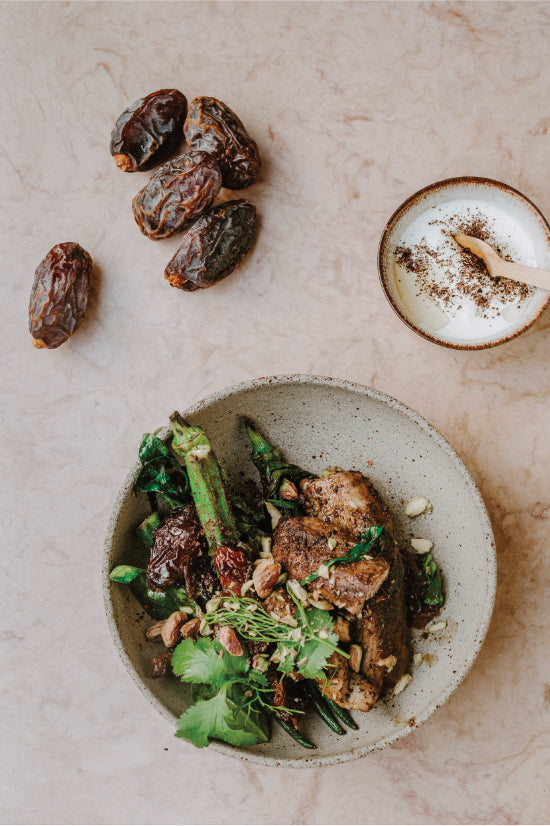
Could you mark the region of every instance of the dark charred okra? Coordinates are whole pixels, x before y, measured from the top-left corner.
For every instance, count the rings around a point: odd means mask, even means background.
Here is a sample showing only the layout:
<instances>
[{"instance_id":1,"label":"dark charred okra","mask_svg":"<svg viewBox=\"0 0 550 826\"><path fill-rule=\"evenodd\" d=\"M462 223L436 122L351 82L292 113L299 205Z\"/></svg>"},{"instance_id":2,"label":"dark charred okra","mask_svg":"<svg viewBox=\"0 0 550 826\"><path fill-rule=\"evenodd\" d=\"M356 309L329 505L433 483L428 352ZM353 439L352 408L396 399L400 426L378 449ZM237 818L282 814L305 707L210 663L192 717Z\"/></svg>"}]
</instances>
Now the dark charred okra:
<instances>
[{"instance_id":1,"label":"dark charred okra","mask_svg":"<svg viewBox=\"0 0 550 826\"><path fill-rule=\"evenodd\" d=\"M123 111L118 118L111 134L110 151L119 169L126 172L144 171L152 169L167 160L173 152L177 151L178 145L181 139L181 133L187 112L187 101L184 95L176 89L162 89L137 100Z\"/></svg>"},{"instance_id":2,"label":"dark charred okra","mask_svg":"<svg viewBox=\"0 0 550 826\"><path fill-rule=\"evenodd\" d=\"M182 154L160 167L153 175L150 181L135 197L132 205L135 219L142 233L154 240L168 237L185 229L189 222L210 207L221 187L221 173L216 160L204 153Z\"/></svg>"},{"instance_id":3,"label":"dark charred okra","mask_svg":"<svg viewBox=\"0 0 550 826\"><path fill-rule=\"evenodd\" d=\"M184 134L191 150L207 152L217 158L222 170L224 187L231 189L244 189L259 180L261 163L257 145L248 134L243 124L237 116L226 104L212 97L196 97L190 103L184 127Z\"/></svg>"},{"instance_id":4,"label":"dark charred okra","mask_svg":"<svg viewBox=\"0 0 550 826\"><path fill-rule=\"evenodd\" d=\"M93 265L91 255L76 243L66 242L53 247L37 267L31 293L29 308L29 329L35 347L53 349L65 342L79 326L85 314Z\"/></svg>"},{"instance_id":5,"label":"dark charred okra","mask_svg":"<svg viewBox=\"0 0 550 826\"><path fill-rule=\"evenodd\" d=\"M183 242L167 266L164 274L172 286L188 291L207 288L227 277L236 267L249 251L255 238L257 221L255 206L243 200L227 201L213 208L197 219L186 232Z\"/></svg>"}]
</instances>

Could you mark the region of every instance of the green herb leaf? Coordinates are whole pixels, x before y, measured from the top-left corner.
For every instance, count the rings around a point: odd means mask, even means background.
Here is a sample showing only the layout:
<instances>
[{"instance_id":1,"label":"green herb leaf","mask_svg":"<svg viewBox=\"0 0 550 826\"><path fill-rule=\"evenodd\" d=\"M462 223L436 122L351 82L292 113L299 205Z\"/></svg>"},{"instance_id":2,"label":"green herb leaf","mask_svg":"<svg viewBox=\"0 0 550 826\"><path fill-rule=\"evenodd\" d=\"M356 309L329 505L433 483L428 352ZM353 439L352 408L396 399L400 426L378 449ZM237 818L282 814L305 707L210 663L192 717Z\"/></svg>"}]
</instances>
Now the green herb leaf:
<instances>
[{"instance_id":1,"label":"green herb leaf","mask_svg":"<svg viewBox=\"0 0 550 826\"><path fill-rule=\"evenodd\" d=\"M346 555L334 558L323 564L329 568L337 564L344 564L356 562L367 556L385 529L384 526L371 526L361 534L360 541L354 546L350 550ZM317 571L300 582L303 585L310 583L319 577L319 573Z\"/></svg>"},{"instance_id":2,"label":"green herb leaf","mask_svg":"<svg viewBox=\"0 0 550 826\"><path fill-rule=\"evenodd\" d=\"M134 566L124 565L118 565L110 572L110 580L124 584L128 584L137 578L143 570Z\"/></svg>"},{"instance_id":3,"label":"green herb leaf","mask_svg":"<svg viewBox=\"0 0 550 826\"><path fill-rule=\"evenodd\" d=\"M143 464L161 458L165 458L172 459L170 452L162 440L158 438L155 434L147 433L143 437L139 450L139 461Z\"/></svg>"},{"instance_id":4,"label":"green herb leaf","mask_svg":"<svg viewBox=\"0 0 550 826\"><path fill-rule=\"evenodd\" d=\"M324 670L328 660L338 643L338 638L334 631L334 622L328 612L317 608L309 608L300 615L299 626L305 639L302 643L289 640L278 644L276 654L279 659L277 667L281 673L288 674L295 670L306 678L311 679L319 678L323 680L326 676Z\"/></svg>"},{"instance_id":5,"label":"green herb leaf","mask_svg":"<svg viewBox=\"0 0 550 826\"><path fill-rule=\"evenodd\" d=\"M183 640L175 649L172 656L172 671L185 682L209 684L212 688L219 688L228 682L246 674L249 669L249 659L244 655L238 657L230 655L216 639L199 638L196 643L192 639Z\"/></svg>"},{"instance_id":6,"label":"green herb leaf","mask_svg":"<svg viewBox=\"0 0 550 826\"><path fill-rule=\"evenodd\" d=\"M444 597L442 587L442 579L441 574L437 565L430 552L420 555L420 560L421 566L427 581L427 592L424 601L427 605L440 608L444 605Z\"/></svg>"},{"instance_id":7,"label":"green herb leaf","mask_svg":"<svg viewBox=\"0 0 550 826\"><path fill-rule=\"evenodd\" d=\"M246 746L266 742L269 738L269 728L267 719L264 713L251 707L240 685L229 684L221 688L216 695L207 700L201 700L193 705L179 718L176 736L188 740L199 748L206 747L211 739L217 739L236 746Z\"/></svg>"},{"instance_id":8,"label":"green herb leaf","mask_svg":"<svg viewBox=\"0 0 550 826\"><path fill-rule=\"evenodd\" d=\"M266 499L284 515L291 516L297 516L302 514L303 510L301 504L298 502L274 498Z\"/></svg>"},{"instance_id":9,"label":"green herb leaf","mask_svg":"<svg viewBox=\"0 0 550 826\"><path fill-rule=\"evenodd\" d=\"M132 566L122 565L114 568L110 575L111 580L124 584L128 584L133 594L150 616L156 619L166 619L174 612L179 610L182 605L196 608L196 603L189 599L184 589L171 589L166 592L158 592L148 589L146 581L146 570Z\"/></svg>"},{"instance_id":10,"label":"green herb leaf","mask_svg":"<svg viewBox=\"0 0 550 826\"><path fill-rule=\"evenodd\" d=\"M190 499L189 484L186 470L180 466L166 445L154 434L144 434L139 450L139 460L143 464L134 483L134 493L159 493L171 508L185 505Z\"/></svg>"}]
</instances>

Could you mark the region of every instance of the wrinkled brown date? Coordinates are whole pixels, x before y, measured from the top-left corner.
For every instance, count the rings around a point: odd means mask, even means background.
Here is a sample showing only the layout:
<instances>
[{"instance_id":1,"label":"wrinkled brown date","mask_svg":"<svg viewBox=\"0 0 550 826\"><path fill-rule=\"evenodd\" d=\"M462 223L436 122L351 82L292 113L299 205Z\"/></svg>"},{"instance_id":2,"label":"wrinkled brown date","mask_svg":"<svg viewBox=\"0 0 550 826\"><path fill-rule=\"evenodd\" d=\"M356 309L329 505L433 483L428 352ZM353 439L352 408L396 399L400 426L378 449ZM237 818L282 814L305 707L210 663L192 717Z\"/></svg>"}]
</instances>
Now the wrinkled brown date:
<instances>
[{"instance_id":1,"label":"wrinkled brown date","mask_svg":"<svg viewBox=\"0 0 550 826\"><path fill-rule=\"evenodd\" d=\"M233 200L216 206L197 219L186 232L183 242L167 266L164 275L172 286L188 291L207 288L227 277L236 267L251 248L255 236L257 222L255 206L243 200Z\"/></svg>"},{"instance_id":2,"label":"wrinkled brown date","mask_svg":"<svg viewBox=\"0 0 550 826\"><path fill-rule=\"evenodd\" d=\"M168 237L185 229L190 220L198 216L211 205L222 185L221 171L215 159L203 153L192 153L179 156L163 165L155 172L147 185L135 196L132 206L135 219L142 233L154 240Z\"/></svg>"},{"instance_id":3,"label":"wrinkled brown date","mask_svg":"<svg viewBox=\"0 0 550 826\"><path fill-rule=\"evenodd\" d=\"M237 596L241 596L242 586L252 577L252 566L243 551L226 546L220 546L216 551L214 559L214 564L219 576L222 588L222 593L227 594L233 593Z\"/></svg>"},{"instance_id":4,"label":"wrinkled brown date","mask_svg":"<svg viewBox=\"0 0 550 826\"><path fill-rule=\"evenodd\" d=\"M190 103L184 127L184 134L191 150L207 152L218 159L222 172L224 186L230 189L244 189L259 180L261 163L258 148L235 113L224 103L212 97L196 97Z\"/></svg>"},{"instance_id":5,"label":"wrinkled brown date","mask_svg":"<svg viewBox=\"0 0 550 826\"><path fill-rule=\"evenodd\" d=\"M145 171L153 168L164 162L177 149L187 111L187 101L184 95L176 89L162 89L136 101L119 116L111 134L110 151L119 169L126 172Z\"/></svg>"},{"instance_id":6,"label":"wrinkled brown date","mask_svg":"<svg viewBox=\"0 0 550 826\"><path fill-rule=\"evenodd\" d=\"M29 328L35 347L52 349L61 345L73 334L80 324L85 314L93 264L90 254L76 243L66 242L53 247L36 269L29 305Z\"/></svg>"}]
</instances>

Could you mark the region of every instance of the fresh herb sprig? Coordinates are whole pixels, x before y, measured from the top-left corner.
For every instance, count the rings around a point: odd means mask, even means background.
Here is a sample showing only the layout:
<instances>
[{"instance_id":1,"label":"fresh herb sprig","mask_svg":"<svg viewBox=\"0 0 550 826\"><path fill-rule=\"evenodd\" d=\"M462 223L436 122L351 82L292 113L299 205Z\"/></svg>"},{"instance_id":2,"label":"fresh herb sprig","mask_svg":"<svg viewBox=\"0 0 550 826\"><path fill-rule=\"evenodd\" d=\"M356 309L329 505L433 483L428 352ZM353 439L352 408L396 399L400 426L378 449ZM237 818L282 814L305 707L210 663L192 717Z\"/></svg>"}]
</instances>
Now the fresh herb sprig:
<instances>
[{"instance_id":1,"label":"fresh herb sprig","mask_svg":"<svg viewBox=\"0 0 550 826\"><path fill-rule=\"evenodd\" d=\"M305 677L313 679L327 677L324 670L333 651L336 651L348 659L349 655L337 646L338 638L334 631L334 624L329 612L311 607L305 609L287 583L287 590L297 607L297 616L294 627L271 616L256 600L245 597L231 597L222 601L218 608L205 614L204 619L208 625L222 624L231 627L242 637L247 640L274 643L276 647L271 659L277 663L278 670L284 674L295 670Z\"/></svg>"},{"instance_id":2,"label":"fresh herb sprig","mask_svg":"<svg viewBox=\"0 0 550 826\"><path fill-rule=\"evenodd\" d=\"M264 675L250 668L250 659L245 655L231 656L216 639L201 638L195 643L189 639L179 643L172 656L172 670L182 681L193 684L195 703L179 717L176 736L188 740L198 747L206 747L211 739L219 739L236 746L252 745L265 742L269 739L269 714L285 711L293 715L301 712L271 705L272 691Z\"/></svg>"},{"instance_id":3,"label":"fresh herb sprig","mask_svg":"<svg viewBox=\"0 0 550 826\"><path fill-rule=\"evenodd\" d=\"M374 545L384 531L384 526L371 526L361 534L360 540L356 545L352 547L348 553L342 556L334 558L320 566L329 569L336 564L344 564L356 562L368 556ZM309 576L301 581L302 586L314 581L321 575L318 569Z\"/></svg>"}]
</instances>

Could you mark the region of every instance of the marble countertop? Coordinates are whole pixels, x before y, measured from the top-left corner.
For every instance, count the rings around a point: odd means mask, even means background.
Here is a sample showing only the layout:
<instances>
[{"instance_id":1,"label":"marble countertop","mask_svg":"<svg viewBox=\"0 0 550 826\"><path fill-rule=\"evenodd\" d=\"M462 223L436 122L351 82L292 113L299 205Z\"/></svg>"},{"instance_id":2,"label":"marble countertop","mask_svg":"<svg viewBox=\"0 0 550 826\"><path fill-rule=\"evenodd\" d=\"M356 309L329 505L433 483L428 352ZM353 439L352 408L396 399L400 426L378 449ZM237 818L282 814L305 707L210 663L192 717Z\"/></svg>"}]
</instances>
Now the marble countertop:
<instances>
[{"instance_id":1,"label":"marble countertop","mask_svg":"<svg viewBox=\"0 0 550 826\"><path fill-rule=\"evenodd\" d=\"M544 823L549 817L550 698L548 540L550 521L550 311L522 336L495 349L466 353L439 347L413 334L392 311L378 284L377 244L387 218L408 195L437 179L470 174L499 179L521 190L550 217L549 3L282 2L252 3L27 3L1 3L2 137L2 405L2 692L2 820L20 823ZM499 564L495 612L484 647L468 677L442 709L400 743L350 764L306 771L262 769L175 741L171 727L144 701L119 663L105 623L99 575L104 534L112 501L144 432L165 423L169 413L235 382L263 375L303 372L351 379L394 395L432 422L459 452L480 488L494 525ZM220 98L236 110L261 149L264 179L246 192L262 218L255 250L232 276L209 291L189 294L171 289L161 275L179 240L153 243L138 233L129 204L148 176L117 171L108 150L110 130L121 109L143 94L167 86ZM56 351L34 350L25 324L34 268L54 243L75 240L91 252L97 267L87 319L73 339Z\"/></svg>"}]
</instances>

